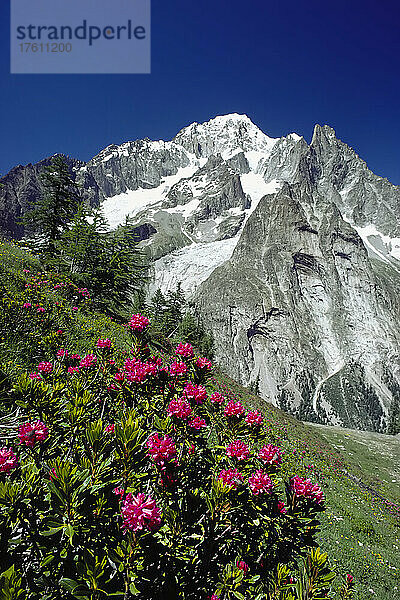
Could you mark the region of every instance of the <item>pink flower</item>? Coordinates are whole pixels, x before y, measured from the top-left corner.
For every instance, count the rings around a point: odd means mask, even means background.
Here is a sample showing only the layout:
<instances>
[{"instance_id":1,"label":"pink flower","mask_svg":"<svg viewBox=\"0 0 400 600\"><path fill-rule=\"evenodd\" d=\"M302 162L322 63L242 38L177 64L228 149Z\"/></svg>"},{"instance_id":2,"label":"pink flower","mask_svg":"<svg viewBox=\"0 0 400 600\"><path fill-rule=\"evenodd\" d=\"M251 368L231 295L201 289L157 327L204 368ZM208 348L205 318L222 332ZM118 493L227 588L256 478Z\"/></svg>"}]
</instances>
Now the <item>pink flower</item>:
<instances>
[{"instance_id":1,"label":"pink flower","mask_svg":"<svg viewBox=\"0 0 400 600\"><path fill-rule=\"evenodd\" d=\"M11 448L3 447L0 450L0 472L4 472L7 473L14 469L18 467L18 459Z\"/></svg>"},{"instance_id":2,"label":"pink flower","mask_svg":"<svg viewBox=\"0 0 400 600\"><path fill-rule=\"evenodd\" d=\"M279 466L282 462L282 453L281 449L272 445L273 444L268 444L259 450L258 456L264 463L273 466Z\"/></svg>"},{"instance_id":3,"label":"pink flower","mask_svg":"<svg viewBox=\"0 0 400 600\"><path fill-rule=\"evenodd\" d=\"M121 508L121 512L123 519L123 528L135 531L143 530L145 528L153 532L158 530L161 524L161 512L159 507L157 507L155 501L149 496L146 498L144 494L140 492L137 496L133 496L130 492L126 496Z\"/></svg>"},{"instance_id":4,"label":"pink flower","mask_svg":"<svg viewBox=\"0 0 400 600\"><path fill-rule=\"evenodd\" d=\"M77 366L69 366L67 370L67 373L71 375L72 374L80 372L80 368Z\"/></svg>"},{"instance_id":5,"label":"pink flower","mask_svg":"<svg viewBox=\"0 0 400 600\"><path fill-rule=\"evenodd\" d=\"M226 401L226 399L222 394L218 392L214 392L210 397L210 401L213 403L221 405Z\"/></svg>"},{"instance_id":6,"label":"pink flower","mask_svg":"<svg viewBox=\"0 0 400 600\"><path fill-rule=\"evenodd\" d=\"M273 484L269 476L261 470L258 470L250 476L248 482L249 482L249 486L253 494L256 495L263 494L261 493L271 494L273 490Z\"/></svg>"},{"instance_id":7,"label":"pink flower","mask_svg":"<svg viewBox=\"0 0 400 600\"><path fill-rule=\"evenodd\" d=\"M242 561L237 561L236 565L238 569L242 570L244 573L245 575L249 568L248 564L241 560Z\"/></svg>"},{"instance_id":8,"label":"pink flower","mask_svg":"<svg viewBox=\"0 0 400 600\"><path fill-rule=\"evenodd\" d=\"M192 409L190 405L185 398L178 398L180 399L173 400L169 403L168 410L168 415L170 416L174 415L179 418L184 419L188 418L188 416L192 413Z\"/></svg>"},{"instance_id":9,"label":"pink flower","mask_svg":"<svg viewBox=\"0 0 400 600\"><path fill-rule=\"evenodd\" d=\"M230 469L226 470L222 470L219 474L217 479L222 480L225 485L231 486L235 489L242 483L243 479L243 475L236 469Z\"/></svg>"},{"instance_id":10,"label":"pink flower","mask_svg":"<svg viewBox=\"0 0 400 600\"><path fill-rule=\"evenodd\" d=\"M73 306L72 309L72 311L76 312L77 310L78 312L78 307L77 306Z\"/></svg>"},{"instance_id":11,"label":"pink flower","mask_svg":"<svg viewBox=\"0 0 400 600\"><path fill-rule=\"evenodd\" d=\"M212 597L211 595L210 600L220 600L220 598L215 595L217 594L212 594Z\"/></svg>"},{"instance_id":12,"label":"pink flower","mask_svg":"<svg viewBox=\"0 0 400 600\"><path fill-rule=\"evenodd\" d=\"M115 424L108 424L105 428L105 432L108 433L114 433L115 431Z\"/></svg>"},{"instance_id":13,"label":"pink flower","mask_svg":"<svg viewBox=\"0 0 400 600\"><path fill-rule=\"evenodd\" d=\"M89 354L87 355L81 359L80 363L80 367L86 368L88 369L95 366L97 362L97 358L94 354Z\"/></svg>"},{"instance_id":14,"label":"pink flower","mask_svg":"<svg viewBox=\"0 0 400 600\"><path fill-rule=\"evenodd\" d=\"M149 325L149 319L146 317L140 314L133 314L128 324L129 327L134 330L141 332Z\"/></svg>"},{"instance_id":15,"label":"pink flower","mask_svg":"<svg viewBox=\"0 0 400 600\"><path fill-rule=\"evenodd\" d=\"M45 309L42 307L38 307L37 310L38 313L41 313L45 312Z\"/></svg>"},{"instance_id":16,"label":"pink flower","mask_svg":"<svg viewBox=\"0 0 400 600\"><path fill-rule=\"evenodd\" d=\"M50 481L53 481L53 477L55 479L58 479L58 476L56 472L56 470L54 467L50 469L49 476Z\"/></svg>"},{"instance_id":17,"label":"pink flower","mask_svg":"<svg viewBox=\"0 0 400 600\"><path fill-rule=\"evenodd\" d=\"M224 414L228 417L242 417L245 411L245 409L243 405L239 402L235 402L232 400L230 400L224 410Z\"/></svg>"},{"instance_id":18,"label":"pink flower","mask_svg":"<svg viewBox=\"0 0 400 600\"><path fill-rule=\"evenodd\" d=\"M31 308L32 306L32 304L28 302L23 304L23 308Z\"/></svg>"},{"instance_id":19,"label":"pink flower","mask_svg":"<svg viewBox=\"0 0 400 600\"><path fill-rule=\"evenodd\" d=\"M60 348L57 352L56 357L60 359L63 359L68 357L68 351L63 348Z\"/></svg>"},{"instance_id":20,"label":"pink flower","mask_svg":"<svg viewBox=\"0 0 400 600\"><path fill-rule=\"evenodd\" d=\"M95 347L105 349L110 349L112 344L110 339L98 339L98 340Z\"/></svg>"},{"instance_id":21,"label":"pink flower","mask_svg":"<svg viewBox=\"0 0 400 600\"><path fill-rule=\"evenodd\" d=\"M184 357L188 358L192 358L194 355L194 351L192 346L188 343L179 343L175 350L175 354Z\"/></svg>"},{"instance_id":22,"label":"pink flower","mask_svg":"<svg viewBox=\"0 0 400 600\"><path fill-rule=\"evenodd\" d=\"M29 374L29 378L32 380L42 380L42 378L40 374L36 372L33 372Z\"/></svg>"},{"instance_id":23,"label":"pink flower","mask_svg":"<svg viewBox=\"0 0 400 600\"><path fill-rule=\"evenodd\" d=\"M285 505L283 501L278 501L277 508L279 513L280 512L282 514L286 514L287 512L287 508L286 510Z\"/></svg>"},{"instance_id":24,"label":"pink flower","mask_svg":"<svg viewBox=\"0 0 400 600\"><path fill-rule=\"evenodd\" d=\"M51 362L40 362L38 366L38 371L44 374L50 374L53 370L53 366Z\"/></svg>"},{"instance_id":25,"label":"pink flower","mask_svg":"<svg viewBox=\"0 0 400 600\"><path fill-rule=\"evenodd\" d=\"M180 376L186 373L188 369L187 365L183 362L172 362L170 366L169 372L171 376Z\"/></svg>"},{"instance_id":26,"label":"pink flower","mask_svg":"<svg viewBox=\"0 0 400 600\"><path fill-rule=\"evenodd\" d=\"M121 499L125 493L125 490L123 488L119 488L117 487L113 489L113 493L116 495L120 496Z\"/></svg>"},{"instance_id":27,"label":"pink flower","mask_svg":"<svg viewBox=\"0 0 400 600\"><path fill-rule=\"evenodd\" d=\"M79 361L81 360L81 356L78 354L71 354L69 358L70 358L71 362L73 360Z\"/></svg>"},{"instance_id":28,"label":"pink flower","mask_svg":"<svg viewBox=\"0 0 400 600\"><path fill-rule=\"evenodd\" d=\"M240 440L235 440L228 445L226 450L226 454L231 457L234 457L241 461L248 459L250 455L250 451L246 443Z\"/></svg>"},{"instance_id":29,"label":"pink flower","mask_svg":"<svg viewBox=\"0 0 400 600\"><path fill-rule=\"evenodd\" d=\"M296 475L291 480L291 487L296 498L302 497L308 499L309 499L318 504L322 503L324 499L323 493L321 489L317 484L313 484L310 479L303 479Z\"/></svg>"},{"instance_id":30,"label":"pink flower","mask_svg":"<svg viewBox=\"0 0 400 600\"><path fill-rule=\"evenodd\" d=\"M205 420L201 418L196 416L192 420L188 422L188 426L196 430L199 430L207 427L206 421Z\"/></svg>"},{"instance_id":31,"label":"pink flower","mask_svg":"<svg viewBox=\"0 0 400 600\"><path fill-rule=\"evenodd\" d=\"M203 369L207 370L211 370L212 369L212 365L211 361L204 357L198 357L195 362L195 366L199 369L203 370Z\"/></svg>"},{"instance_id":32,"label":"pink flower","mask_svg":"<svg viewBox=\"0 0 400 600\"><path fill-rule=\"evenodd\" d=\"M203 386L199 385L195 385L189 382L186 385L183 391L184 396L189 400L193 400L197 404L202 404L205 399L207 398L207 394L206 390Z\"/></svg>"},{"instance_id":33,"label":"pink flower","mask_svg":"<svg viewBox=\"0 0 400 600\"><path fill-rule=\"evenodd\" d=\"M353 584L353 580L354 580L353 576L351 574L347 574L346 576L346 580L349 585Z\"/></svg>"},{"instance_id":34,"label":"pink flower","mask_svg":"<svg viewBox=\"0 0 400 600\"><path fill-rule=\"evenodd\" d=\"M176 456L176 449L173 441L170 437L166 436L163 438L159 438L158 433L156 433L149 437L147 444L149 454L151 455L155 463L163 467L165 463L173 460Z\"/></svg>"},{"instance_id":35,"label":"pink flower","mask_svg":"<svg viewBox=\"0 0 400 600\"><path fill-rule=\"evenodd\" d=\"M21 444L33 448L37 441L40 444L47 439L49 433L48 429L42 421L38 420L36 422L32 423L27 422L27 423L22 424L19 428L18 436Z\"/></svg>"},{"instance_id":36,"label":"pink flower","mask_svg":"<svg viewBox=\"0 0 400 600\"><path fill-rule=\"evenodd\" d=\"M245 419L246 424L252 427L259 427L262 425L263 421L263 415L257 411L252 411L247 414L247 415Z\"/></svg>"}]
</instances>

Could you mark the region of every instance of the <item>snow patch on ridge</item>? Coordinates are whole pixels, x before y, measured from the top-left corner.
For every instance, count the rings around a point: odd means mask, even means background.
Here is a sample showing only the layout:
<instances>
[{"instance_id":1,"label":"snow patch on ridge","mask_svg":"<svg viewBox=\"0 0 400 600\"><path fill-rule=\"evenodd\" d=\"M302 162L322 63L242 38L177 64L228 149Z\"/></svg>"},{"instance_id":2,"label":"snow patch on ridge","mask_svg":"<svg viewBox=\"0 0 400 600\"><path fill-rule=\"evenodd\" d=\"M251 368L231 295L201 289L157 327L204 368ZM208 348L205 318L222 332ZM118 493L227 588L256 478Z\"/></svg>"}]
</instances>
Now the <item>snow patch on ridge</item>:
<instances>
[{"instance_id":1,"label":"snow patch on ridge","mask_svg":"<svg viewBox=\"0 0 400 600\"><path fill-rule=\"evenodd\" d=\"M178 282L181 282L183 291L187 297L191 297L199 285L208 278L211 273L230 258L239 238L239 234L234 237L226 240L204 243L194 243L159 259L154 264L154 274L153 281L148 292L151 297L158 287L164 293L170 290L175 290Z\"/></svg>"},{"instance_id":2,"label":"snow patch on ridge","mask_svg":"<svg viewBox=\"0 0 400 600\"><path fill-rule=\"evenodd\" d=\"M136 190L130 190L106 199L102 205L105 217L109 223L110 229L114 229L124 222L125 216L135 216L142 210L148 207L155 205L163 200L171 187L183 178L191 177L197 169L197 165L192 164L188 166L180 168L176 174L171 176L165 177L160 186L148 189L140 188Z\"/></svg>"}]
</instances>

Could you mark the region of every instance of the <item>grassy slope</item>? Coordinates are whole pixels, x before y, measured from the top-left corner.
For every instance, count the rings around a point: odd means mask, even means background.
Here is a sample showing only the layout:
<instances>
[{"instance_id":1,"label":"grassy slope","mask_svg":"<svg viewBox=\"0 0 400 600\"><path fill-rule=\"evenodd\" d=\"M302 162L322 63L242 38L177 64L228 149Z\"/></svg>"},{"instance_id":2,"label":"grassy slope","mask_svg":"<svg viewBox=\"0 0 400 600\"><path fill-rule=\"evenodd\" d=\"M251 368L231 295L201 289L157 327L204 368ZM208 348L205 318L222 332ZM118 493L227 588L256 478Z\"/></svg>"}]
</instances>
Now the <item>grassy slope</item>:
<instances>
[{"instance_id":1,"label":"grassy slope","mask_svg":"<svg viewBox=\"0 0 400 600\"><path fill-rule=\"evenodd\" d=\"M357 584L356 599L373 598L392 600L400 595L400 566L398 557L400 544L400 518L392 515L389 507L381 498L374 495L374 491L391 501L399 503L399 492L393 480L399 479L400 442L387 436L354 432L332 428L318 428L305 425L267 403L219 372L213 385L226 393L227 387L249 407L257 407L264 413L271 438L285 450L288 474L309 474L323 485L328 510L322 516L320 544L337 564L339 572L352 572ZM72 340L75 348L83 352L99 337L110 337L122 348L126 342L124 328L114 323L103 315L97 315L84 307L77 312L71 311L74 300L68 301L64 299L55 307L55 297L43 290L39 294L48 314L53 314L55 323L62 319L65 339ZM56 347L60 347L64 341L51 332L40 340L32 330L32 339L23 339L6 330L0 343L0 359L6 372L11 376L32 366L42 359L51 358ZM0 244L0 267L2 296L6 295L8 306L20 312L24 296L21 274L25 268L38 269L36 261L9 244ZM362 488L362 483L371 488L372 492ZM33 345L31 352L25 351Z\"/></svg>"},{"instance_id":2,"label":"grassy slope","mask_svg":"<svg viewBox=\"0 0 400 600\"><path fill-rule=\"evenodd\" d=\"M400 479L400 438L345 429L304 424L269 404L220 373L218 380L232 389L249 406L256 406L265 414L275 435L281 436L280 443L286 452L304 453L304 464L315 464L312 478L318 477L322 483L326 499L327 510L321 517L320 543L337 565L339 572L351 572L357 581L356 599L378 598L382 600L393 600L400 597L400 511L396 509L400 501L398 483ZM392 508L384 499L395 504Z\"/></svg>"}]
</instances>

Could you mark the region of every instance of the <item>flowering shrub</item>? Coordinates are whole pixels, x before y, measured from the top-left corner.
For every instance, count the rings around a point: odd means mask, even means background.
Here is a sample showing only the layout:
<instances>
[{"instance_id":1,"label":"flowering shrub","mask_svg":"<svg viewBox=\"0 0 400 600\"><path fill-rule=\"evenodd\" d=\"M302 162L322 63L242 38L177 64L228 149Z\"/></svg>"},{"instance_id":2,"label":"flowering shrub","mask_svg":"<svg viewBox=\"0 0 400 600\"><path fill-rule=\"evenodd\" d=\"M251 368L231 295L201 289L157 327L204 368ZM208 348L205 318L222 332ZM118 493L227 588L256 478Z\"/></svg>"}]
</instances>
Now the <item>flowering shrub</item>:
<instances>
[{"instance_id":1,"label":"flowering shrub","mask_svg":"<svg viewBox=\"0 0 400 600\"><path fill-rule=\"evenodd\" d=\"M226 485L231 486L235 489L243 481L243 477L239 471L231 468L232 469L223 470L219 473L218 478L220 480Z\"/></svg>"},{"instance_id":2,"label":"flowering shrub","mask_svg":"<svg viewBox=\"0 0 400 600\"><path fill-rule=\"evenodd\" d=\"M226 406L224 410L224 413L226 417L241 417L245 414L245 409L241 402L235 402L231 400L230 400Z\"/></svg>"},{"instance_id":3,"label":"flowering shrub","mask_svg":"<svg viewBox=\"0 0 400 600\"><path fill-rule=\"evenodd\" d=\"M1 576L16 597L28 600L101 600L111 596L124 600L138 597L147 600L173 599L202 600L211 597L226 600L275 597L301 600L295 583L302 574L304 555L313 567L313 584L316 589L334 576L326 560L314 552L319 514L324 508L321 486L297 475L287 478L281 470L284 456L264 424L263 414L252 410L244 420L245 408L224 389L222 393L212 388L211 364L197 358L191 345L179 344L173 357L151 354L143 333L149 324L148 318L134 314L126 331L133 333L124 350L116 348L115 340L97 336L82 358L67 338L55 345L53 354L37 366L38 373L24 374L14 381L11 398L21 415L18 427L7 429L7 445L0 450L0 528L5 546L0 550L5 570ZM346 582L347 594L353 582ZM225 411L218 408L227 401ZM185 362L175 360L178 354Z\"/></svg>"},{"instance_id":4,"label":"flowering shrub","mask_svg":"<svg viewBox=\"0 0 400 600\"><path fill-rule=\"evenodd\" d=\"M290 481L291 486L294 495L297 499L301 498L308 499L319 504L323 503L324 498L323 493L320 486L312 483L310 479L303 479L296 475Z\"/></svg>"},{"instance_id":5,"label":"flowering shrub","mask_svg":"<svg viewBox=\"0 0 400 600\"><path fill-rule=\"evenodd\" d=\"M281 449L271 444L266 444L268 445L263 446L259 452L258 456L264 464L272 466L277 466L281 465L282 461L282 453Z\"/></svg>"},{"instance_id":6,"label":"flowering shrub","mask_svg":"<svg viewBox=\"0 0 400 600\"><path fill-rule=\"evenodd\" d=\"M149 319L146 317L140 314L136 314L131 317L131 318L129 322L129 327L134 330L138 332L143 332L149 324Z\"/></svg>"},{"instance_id":7,"label":"flowering shrub","mask_svg":"<svg viewBox=\"0 0 400 600\"><path fill-rule=\"evenodd\" d=\"M194 355L194 350L190 343L179 343L175 351L176 354L183 357L188 358L192 358Z\"/></svg>"},{"instance_id":8,"label":"flowering shrub","mask_svg":"<svg viewBox=\"0 0 400 600\"><path fill-rule=\"evenodd\" d=\"M273 489L273 485L272 481L268 475L261 470L257 470L256 472L252 474L249 478L249 486L253 494L256 495L265 493L268 494L272 493Z\"/></svg>"},{"instance_id":9,"label":"flowering shrub","mask_svg":"<svg viewBox=\"0 0 400 600\"><path fill-rule=\"evenodd\" d=\"M135 496L128 492L122 504L121 511L123 522L121 527L134 531L142 530L146 528L152 532L156 531L159 529L161 522L161 512L159 507L157 507L155 501L149 496L146 498L142 492ZM117 492L121 495L121 491Z\"/></svg>"},{"instance_id":10,"label":"flowering shrub","mask_svg":"<svg viewBox=\"0 0 400 600\"><path fill-rule=\"evenodd\" d=\"M248 445L244 442L240 440L236 440L227 445L226 452L227 456L236 458L241 461L248 459L250 455L250 451Z\"/></svg>"},{"instance_id":11,"label":"flowering shrub","mask_svg":"<svg viewBox=\"0 0 400 600\"><path fill-rule=\"evenodd\" d=\"M32 448L38 443L40 444L46 440L48 436L48 429L42 421L38 420L36 422L32 423L27 422L19 426L18 436L20 443Z\"/></svg>"},{"instance_id":12,"label":"flowering shrub","mask_svg":"<svg viewBox=\"0 0 400 600\"><path fill-rule=\"evenodd\" d=\"M18 460L12 449L13 448L2 447L0 450L0 472L4 472L7 473L14 469L18 466Z\"/></svg>"}]
</instances>

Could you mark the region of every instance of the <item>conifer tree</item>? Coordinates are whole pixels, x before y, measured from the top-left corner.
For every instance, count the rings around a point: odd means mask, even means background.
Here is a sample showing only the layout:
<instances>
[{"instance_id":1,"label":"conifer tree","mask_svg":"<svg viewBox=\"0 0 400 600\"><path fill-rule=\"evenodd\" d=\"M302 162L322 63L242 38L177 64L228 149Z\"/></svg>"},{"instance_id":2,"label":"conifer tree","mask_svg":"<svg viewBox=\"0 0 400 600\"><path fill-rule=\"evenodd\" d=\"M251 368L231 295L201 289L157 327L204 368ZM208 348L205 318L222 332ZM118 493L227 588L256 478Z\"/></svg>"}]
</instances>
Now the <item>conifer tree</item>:
<instances>
[{"instance_id":1,"label":"conifer tree","mask_svg":"<svg viewBox=\"0 0 400 600\"><path fill-rule=\"evenodd\" d=\"M70 174L70 170L64 156L58 154L52 160L49 166L45 167L40 177L43 185L43 194L32 210L26 213L21 222L26 226L34 226L35 231L38 231L41 239L36 239L34 243L45 264L54 263L56 258L60 251L59 241L73 219L80 201L80 196L77 184L73 180ZM52 265L57 269L57 264Z\"/></svg>"}]
</instances>

